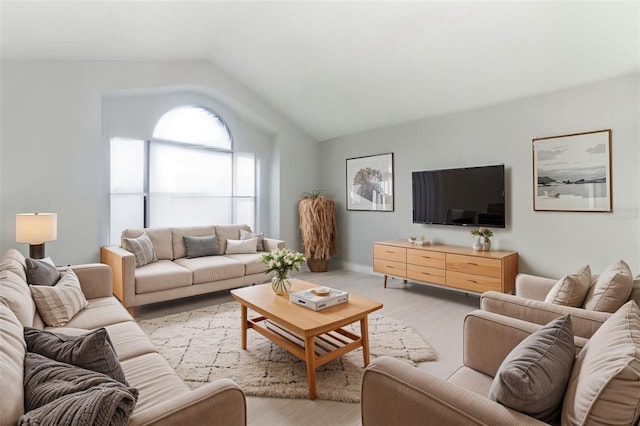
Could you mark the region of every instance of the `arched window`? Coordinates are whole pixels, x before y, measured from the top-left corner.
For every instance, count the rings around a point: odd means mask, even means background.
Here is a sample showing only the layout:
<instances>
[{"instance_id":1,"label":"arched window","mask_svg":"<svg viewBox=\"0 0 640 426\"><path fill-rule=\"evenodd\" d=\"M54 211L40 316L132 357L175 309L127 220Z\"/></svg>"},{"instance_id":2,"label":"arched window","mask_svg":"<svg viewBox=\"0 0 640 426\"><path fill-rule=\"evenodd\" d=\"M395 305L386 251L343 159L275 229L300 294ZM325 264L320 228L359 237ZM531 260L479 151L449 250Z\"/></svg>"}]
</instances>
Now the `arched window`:
<instances>
[{"instance_id":1,"label":"arched window","mask_svg":"<svg viewBox=\"0 0 640 426\"><path fill-rule=\"evenodd\" d=\"M224 121L210 109L196 106L181 106L168 111L156 123L152 136L147 140L111 138L111 205L110 209L111 243L118 243L121 231L126 228L189 226L237 223L247 223L255 230L256 205L255 154L234 152L231 135Z\"/></svg>"}]
</instances>

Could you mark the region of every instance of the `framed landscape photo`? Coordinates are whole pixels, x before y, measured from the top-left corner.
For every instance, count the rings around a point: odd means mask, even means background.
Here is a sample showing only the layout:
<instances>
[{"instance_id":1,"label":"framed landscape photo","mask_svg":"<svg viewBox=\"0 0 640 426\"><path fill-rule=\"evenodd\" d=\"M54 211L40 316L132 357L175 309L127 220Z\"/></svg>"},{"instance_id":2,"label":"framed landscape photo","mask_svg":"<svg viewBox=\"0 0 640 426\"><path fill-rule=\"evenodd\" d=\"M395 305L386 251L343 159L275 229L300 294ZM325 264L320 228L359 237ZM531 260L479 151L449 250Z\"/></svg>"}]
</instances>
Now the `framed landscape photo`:
<instances>
[{"instance_id":1,"label":"framed landscape photo","mask_svg":"<svg viewBox=\"0 0 640 426\"><path fill-rule=\"evenodd\" d=\"M608 212L612 211L611 176L611 129L589 132L533 139L532 143L533 159L533 202L535 211Z\"/></svg>"},{"instance_id":2,"label":"framed landscape photo","mask_svg":"<svg viewBox=\"0 0 640 426\"><path fill-rule=\"evenodd\" d=\"M388 153L362 157L352 158L346 160L346 176L347 210L380 211L394 211L394 185L393 162L393 153Z\"/></svg>"}]
</instances>

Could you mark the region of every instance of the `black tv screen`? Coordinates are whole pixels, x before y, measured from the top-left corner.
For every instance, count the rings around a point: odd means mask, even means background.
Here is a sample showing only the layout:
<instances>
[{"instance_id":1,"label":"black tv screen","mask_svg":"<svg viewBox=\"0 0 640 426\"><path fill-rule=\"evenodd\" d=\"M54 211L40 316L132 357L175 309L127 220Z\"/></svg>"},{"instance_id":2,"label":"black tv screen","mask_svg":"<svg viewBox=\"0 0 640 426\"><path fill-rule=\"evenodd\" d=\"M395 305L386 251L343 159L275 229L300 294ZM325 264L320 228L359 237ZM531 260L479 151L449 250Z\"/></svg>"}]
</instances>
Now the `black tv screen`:
<instances>
[{"instance_id":1,"label":"black tv screen","mask_svg":"<svg viewBox=\"0 0 640 426\"><path fill-rule=\"evenodd\" d=\"M505 182L504 165L487 166L412 172L413 212L413 223L465 226L478 226L505 228Z\"/></svg>"}]
</instances>

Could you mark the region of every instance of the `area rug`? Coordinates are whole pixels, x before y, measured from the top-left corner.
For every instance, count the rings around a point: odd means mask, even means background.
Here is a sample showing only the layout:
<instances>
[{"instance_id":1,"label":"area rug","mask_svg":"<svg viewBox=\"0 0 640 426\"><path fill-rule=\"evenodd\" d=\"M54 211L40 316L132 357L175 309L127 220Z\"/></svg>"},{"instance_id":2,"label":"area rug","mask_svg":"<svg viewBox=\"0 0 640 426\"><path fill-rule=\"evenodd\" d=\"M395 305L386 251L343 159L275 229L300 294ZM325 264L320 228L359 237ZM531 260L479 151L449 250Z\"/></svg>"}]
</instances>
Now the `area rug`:
<instances>
[{"instance_id":1,"label":"area rug","mask_svg":"<svg viewBox=\"0 0 640 426\"><path fill-rule=\"evenodd\" d=\"M167 360L189 387L193 389L221 378L231 378L250 396L293 398L308 398L308 384L305 363L254 331L248 329L247 350L241 350L240 307L236 301L197 309L192 311L139 321L139 325L151 339L161 354ZM431 347L409 325L374 313L369 316L369 335L371 359L384 355L400 358L412 363L435 360L437 356ZM318 399L348 402L359 402L361 382L364 369L362 349L359 348L316 369L316 386ZM359 334L359 322L346 328Z\"/></svg>"}]
</instances>

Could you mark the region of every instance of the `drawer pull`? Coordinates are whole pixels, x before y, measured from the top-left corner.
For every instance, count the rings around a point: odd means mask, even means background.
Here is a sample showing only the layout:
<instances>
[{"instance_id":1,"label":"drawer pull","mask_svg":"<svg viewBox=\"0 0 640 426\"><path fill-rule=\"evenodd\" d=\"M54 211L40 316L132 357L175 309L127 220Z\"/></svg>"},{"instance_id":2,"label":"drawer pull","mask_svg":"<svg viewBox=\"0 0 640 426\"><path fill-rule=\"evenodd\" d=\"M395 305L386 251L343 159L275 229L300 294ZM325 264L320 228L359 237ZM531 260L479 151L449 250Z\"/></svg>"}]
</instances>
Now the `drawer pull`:
<instances>
[{"instance_id":1,"label":"drawer pull","mask_svg":"<svg viewBox=\"0 0 640 426\"><path fill-rule=\"evenodd\" d=\"M395 253L392 251L391 251L388 250L384 252L391 254Z\"/></svg>"},{"instance_id":2,"label":"drawer pull","mask_svg":"<svg viewBox=\"0 0 640 426\"><path fill-rule=\"evenodd\" d=\"M423 276L424 275L430 276L431 274L430 273L422 272Z\"/></svg>"},{"instance_id":3,"label":"drawer pull","mask_svg":"<svg viewBox=\"0 0 640 426\"><path fill-rule=\"evenodd\" d=\"M472 283L477 284L477 281L469 279L468 281Z\"/></svg>"},{"instance_id":4,"label":"drawer pull","mask_svg":"<svg viewBox=\"0 0 640 426\"><path fill-rule=\"evenodd\" d=\"M478 266L478 264L477 263L469 262L468 263L468 264L474 266Z\"/></svg>"}]
</instances>

